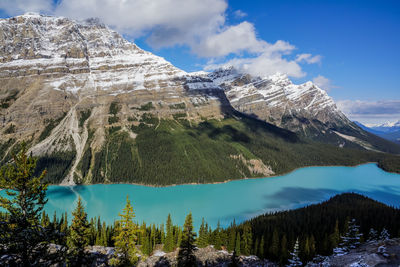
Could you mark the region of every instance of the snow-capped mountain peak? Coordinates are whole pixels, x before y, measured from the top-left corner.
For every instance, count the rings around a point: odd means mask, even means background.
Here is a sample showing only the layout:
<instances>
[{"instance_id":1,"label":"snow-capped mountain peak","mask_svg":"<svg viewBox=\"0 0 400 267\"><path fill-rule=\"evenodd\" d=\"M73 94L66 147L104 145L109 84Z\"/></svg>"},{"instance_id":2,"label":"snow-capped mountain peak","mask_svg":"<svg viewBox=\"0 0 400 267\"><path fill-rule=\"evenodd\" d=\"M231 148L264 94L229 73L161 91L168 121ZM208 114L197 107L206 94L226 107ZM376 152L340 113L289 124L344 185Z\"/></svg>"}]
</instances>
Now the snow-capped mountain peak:
<instances>
[{"instance_id":1,"label":"snow-capped mountain peak","mask_svg":"<svg viewBox=\"0 0 400 267\"><path fill-rule=\"evenodd\" d=\"M2 20L1 27L3 34L0 38L1 45L6 48L4 52L0 54L0 71L12 76L39 75L45 73L52 75L44 81L45 85L57 90L75 92L96 89L108 90L112 92L141 89L145 89L147 82L159 81L186 74L185 72L175 67L164 59L143 50L126 40L120 35L103 24L97 19L91 19L81 22L61 17L44 16L34 13L29 13L18 17ZM14 45L15 40L19 40L18 46Z\"/></svg>"}]
</instances>

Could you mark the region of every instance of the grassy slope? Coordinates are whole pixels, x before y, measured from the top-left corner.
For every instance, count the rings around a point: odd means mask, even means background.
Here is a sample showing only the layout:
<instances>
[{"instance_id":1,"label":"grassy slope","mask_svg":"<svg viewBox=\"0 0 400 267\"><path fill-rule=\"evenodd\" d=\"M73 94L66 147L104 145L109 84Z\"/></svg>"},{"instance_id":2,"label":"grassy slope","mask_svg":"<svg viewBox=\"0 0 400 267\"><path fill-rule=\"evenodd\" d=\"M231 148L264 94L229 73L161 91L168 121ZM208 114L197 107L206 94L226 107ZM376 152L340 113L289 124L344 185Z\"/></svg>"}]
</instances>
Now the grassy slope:
<instances>
[{"instance_id":1,"label":"grassy slope","mask_svg":"<svg viewBox=\"0 0 400 267\"><path fill-rule=\"evenodd\" d=\"M263 175L250 173L247 167L239 160L230 156L242 154L246 159L261 159L265 164L270 166L276 174L286 173L299 167L315 165L354 165L367 162L380 162L381 167L396 170L400 158L390 155L353 149L345 149L321 143L313 142L300 138L294 133L254 119L245 117L230 117L221 121L213 120L206 121L195 125L182 118L175 120L160 120L149 116L145 116L140 126L132 127L132 131L138 134L135 140L129 137L128 133L118 129L110 130L106 143L101 151L95 154L92 166L92 177L86 177L85 182L99 183L110 182L122 182L164 185L187 183L200 183L219 182L231 179L239 179L245 177L259 177Z\"/></svg>"}]
</instances>

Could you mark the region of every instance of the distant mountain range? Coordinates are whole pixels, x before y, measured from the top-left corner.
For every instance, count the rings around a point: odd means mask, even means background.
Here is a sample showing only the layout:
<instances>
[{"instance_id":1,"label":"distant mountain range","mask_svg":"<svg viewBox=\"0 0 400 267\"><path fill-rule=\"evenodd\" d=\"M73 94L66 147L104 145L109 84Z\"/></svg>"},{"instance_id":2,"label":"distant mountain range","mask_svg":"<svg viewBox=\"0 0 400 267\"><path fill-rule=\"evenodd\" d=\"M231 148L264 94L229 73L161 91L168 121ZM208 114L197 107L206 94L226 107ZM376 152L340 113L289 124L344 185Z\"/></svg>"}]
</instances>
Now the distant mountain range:
<instances>
[{"instance_id":1,"label":"distant mountain range","mask_svg":"<svg viewBox=\"0 0 400 267\"><path fill-rule=\"evenodd\" d=\"M374 134L391 141L398 143L400 143L400 121L394 122L389 122L382 124L374 124L366 126L359 122L355 121L356 122L353 122L366 131L367 131Z\"/></svg>"},{"instance_id":2,"label":"distant mountain range","mask_svg":"<svg viewBox=\"0 0 400 267\"><path fill-rule=\"evenodd\" d=\"M54 183L72 184L79 183L110 183L125 182L151 184L170 184L215 182L248 177L263 177L287 172L299 167L314 165L349 165L381 160L389 155L376 152L400 153L400 146L367 132L349 120L338 108L327 92L310 82L298 85L292 83L286 75L279 74L263 77L255 77L232 68L220 69L210 73L200 72L188 73L174 66L166 60L140 48L95 19L79 22L66 18L28 14L0 20L0 162L8 162L23 140L27 143L33 155L39 156L38 169L47 168L50 181Z\"/></svg>"}]
</instances>

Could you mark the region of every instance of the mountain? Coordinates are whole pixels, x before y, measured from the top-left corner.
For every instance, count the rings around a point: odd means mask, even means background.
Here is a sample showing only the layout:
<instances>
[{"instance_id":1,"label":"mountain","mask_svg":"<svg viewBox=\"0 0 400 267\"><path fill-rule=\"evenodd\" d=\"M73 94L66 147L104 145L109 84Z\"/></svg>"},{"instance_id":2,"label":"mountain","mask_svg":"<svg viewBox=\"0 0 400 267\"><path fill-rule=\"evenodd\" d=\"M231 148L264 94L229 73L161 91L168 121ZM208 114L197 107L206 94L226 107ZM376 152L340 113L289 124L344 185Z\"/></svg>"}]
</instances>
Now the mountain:
<instances>
[{"instance_id":1,"label":"mountain","mask_svg":"<svg viewBox=\"0 0 400 267\"><path fill-rule=\"evenodd\" d=\"M400 119L399 121L393 122L388 122L381 124L374 124L368 125L369 128L383 132L387 133L400 131Z\"/></svg>"},{"instance_id":2,"label":"mountain","mask_svg":"<svg viewBox=\"0 0 400 267\"><path fill-rule=\"evenodd\" d=\"M278 74L267 77L254 77L231 68L221 69L211 73L186 73L165 60L141 49L95 19L79 22L65 18L29 14L0 20L0 117L0 160L6 163L24 140L33 154L39 156L38 169L47 168L51 182L64 184L126 182L164 185L193 182L212 182L249 177L268 176L287 172L299 167L313 165L338 164L346 165L381 160L389 155L373 152L378 151L400 153L400 147L364 131L346 118L327 93L310 82L295 86L286 76Z\"/></svg>"},{"instance_id":3,"label":"mountain","mask_svg":"<svg viewBox=\"0 0 400 267\"><path fill-rule=\"evenodd\" d=\"M376 126L367 127L359 122L354 122L355 124L361 128L366 131L374 134L388 140L398 143L400 143L400 122L394 123L387 123Z\"/></svg>"},{"instance_id":4,"label":"mountain","mask_svg":"<svg viewBox=\"0 0 400 267\"><path fill-rule=\"evenodd\" d=\"M211 88L219 88L224 91L227 98L234 109L248 115L288 130L295 132L300 135L314 140L339 146L363 148L370 150L396 153L397 148L392 150L389 143L365 131L352 122L339 110L331 97L323 90L310 81L299 85L293 84L286 75L278 73L267 77L254 77L248 74L239 72L232 67L224 68L210 73L199 73L187 83L189 90L199 90Z\"/></svg>"}]
</instances>

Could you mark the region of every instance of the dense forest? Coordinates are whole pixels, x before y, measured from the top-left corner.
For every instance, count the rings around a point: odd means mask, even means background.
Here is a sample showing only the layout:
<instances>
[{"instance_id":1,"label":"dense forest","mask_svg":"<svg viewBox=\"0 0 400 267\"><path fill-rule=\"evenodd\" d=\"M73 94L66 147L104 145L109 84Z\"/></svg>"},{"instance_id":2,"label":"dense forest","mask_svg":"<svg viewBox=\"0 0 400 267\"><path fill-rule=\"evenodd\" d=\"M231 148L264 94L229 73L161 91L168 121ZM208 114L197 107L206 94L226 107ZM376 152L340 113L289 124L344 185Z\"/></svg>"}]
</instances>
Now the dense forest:
<instances>
[{"instance_id":1,"label":"dense forest","mask_svg":"<svg viewBox=\"0 0 400 267\"><path fill-rule=\"evenodd\" d=\"M352 193L338 195L322 203L298 209L262 215L237 225L233 221L230 227L211 229L205 219L196 233L193 227L191 214L188 215L183 227L173 224L172 216L167 216L165 225L139 224L135 221L134 208L127 197L126 207L120 214L120 219L111 225L107 225L99 218L88 218L83 203L79 197L73 215L65 213L58 217L55 213L52 218L42 210L46 201L45 171L35 177L34 172L37 160L25 155L26 149L14 157L14 163L3 166L0 172L0 187L5 189L0 198L0 205L6 212L0 213L0 255L9 255L0 259L9 263L28 266L35 265L38 261L50 263L57 259L65 261L74 266L81 265L90 260L84 249L88 245L110 246L116 248L116 255L110 264L116 265L133 264L138 261L137 255L150 256L156 248L169 252L178 250L178 264L181 260L184 267L189 262L193 262L193 252L197 247L201 248L211 245L218 250L222 249L237 255L255 255L284 265L295 258L299 262L306 263L313 260L318 255L329 255L339 251L343 253L365 241L400 237L400 209L388 206L363 196ZM46 247L51 243L59 245L59 250L50 255Z\"/></svg>"},{"instance_id":2,"label":"dense forest","mask_svg":"<svg viewBox=\"0 0 400 267\"><path fill-rule=\"evenodd\" d=\"M239 255L255 255L283 264L287 264L297 239L299 243L299 258L305 263L312 260L317 255L331 255L341 244L352 223L353 218L360 237L359 242L380 238L380 233L387 231L391 237L400 237L400 210L385 205L360 195L352 193L347 193L336 196L325 202L294 210L262 215L237 225L233 221L230 227L211 229L204 219L197 233L195 244L199 248L212 245L217 249L223 249L231 252L235 251ZM137 244L144 255L151 255L155 248L161 246L165 252L170 252L180 247L183 232L181 227L174 224L169 215L165 224L157 225L137 224L138 229ZM115 225L107 225L98 218L91 218L89 222L89 245L114 246ZM42 226L51 226L68 235L67 217L66 213L59 218L54 215L51 220L47 214L43 213L41 222ZM65 245L67 240L59 239L56 243Z\"/></svg>"},{"instance_id":3,"label":"dense forest","mask_svg":"<svg viewBox=\"0 0 400 267\"><path fill-rule=\"evenodd\" d=\"M308 166L340 165L351 166L368 162L377 162L379 167L389 172L400 172L400 155L381 153L365 149L356 143L343 141L344 147L338 146L338 136L333 132L328 132L319 139L312 140L306 136L313 136L318 133L310 132L300 135L238 112L227 112L224 119L212 119L192 120L187 117L184 103L171 105L172 118L161 119L152 113L154 106L152 101L136 108L136 113L128 118L128 124L121 128L121 107L116 101L109 105L108 118L104 144L100 147L93 146L95 129L90 128L90 109L79 111L79 127L88 127L88 137L82 156L73 175L75 183L118 183L122 182L157 185L165 185L189 183L207 183L252 177L265 177L271 173L257 173L250 162L256 160L277 175L283 174L298 168ZM47 181L53 184L59 184L69 172L75 160L76 153L72 140L64 140L71 143L68 151L56 151L42 156L37 165L36 173L48 169ZM10 162L12 153L16 153L20 144L13 139L0 142L0 163ZM399 147L371 134L367 134L372 143L377 145L380 150L395 153ZM63 117L54 121L50 121L41 135L45 138ZM34 146L33 140L27 140L28 146ZM347 129L331 129L345 132Z\"/></svg>"},{"instance_id":4,"label":"dense forest","mask_svg":"<svg viewBox=\"0 0 400 267\"><path fill-rule=\"evenodd\" d=\"M160 119L149 113L144 113L140 119L136 119L138 124L132 125L130 130L136 134L136 138L132 139L129 133L117 126L110 126L105 143L100 151L92 151L88 145L80 164L83 179L77 182L86 183L111 183L120 182L165 185L194 182L198 183L219 182L229 179L238 179L246 177L262 177L266 175L254 172L248 162L253 159L260 160L276 174L282 174L303 166L322 165L355 165L367 162L379 162L379 166L385 170L394 171L400 170L399 164L400 157L395 155L368 151L356 147L348 148L342 148L324 143L315 142L291 132L252 118L244 117L239 119L235 117L228 117L222 120L207 120L197 123L186 120L185 113L179 114L174 120Z\"/></svg>"}]
</instances>

